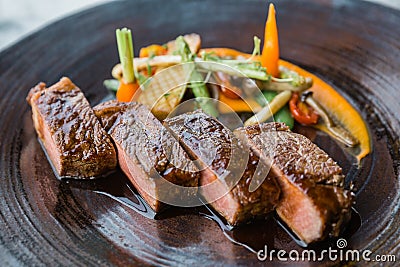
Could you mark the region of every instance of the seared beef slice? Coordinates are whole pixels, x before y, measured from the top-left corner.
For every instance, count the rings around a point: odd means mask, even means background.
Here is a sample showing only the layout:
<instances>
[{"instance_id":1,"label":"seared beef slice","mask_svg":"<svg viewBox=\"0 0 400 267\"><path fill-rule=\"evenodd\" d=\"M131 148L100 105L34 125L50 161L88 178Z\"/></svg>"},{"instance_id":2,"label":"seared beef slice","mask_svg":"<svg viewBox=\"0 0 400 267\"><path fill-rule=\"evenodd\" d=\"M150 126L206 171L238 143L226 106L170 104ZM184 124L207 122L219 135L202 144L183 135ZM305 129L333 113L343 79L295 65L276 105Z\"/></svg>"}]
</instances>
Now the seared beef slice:
<instances>
[{"instance_id":1,"label":"seared beef slice","mask_svg":"<svg viewBox=\"0 0 400 267\"><path fill-rule=\"evenodd\" d=\"M145 106L137 103L120 103L116 101L110 101L99 105L94 109L105 127L110 128L109 132L118 150L118 159L120 167L130 180L147 203L157 212L162 208L162 202L167 202L173 204L178 202L184 205L190 205L192 201L197 200L197 189L199 173L197 169L175 139L154 116ZM185 191L184 189L171 186L173 184L186 187Z\"/></svg>"},{"instance_id":2,"label":"seared beef slice","mask_svg":"<svg viewBox=\"0 0 400 267\"><path fill-rule=\"evenodd\" d=\"M114 124L118 118L119 114L120 115L126 110L133 105L134 106L135 104L123 102L120 102L116 100L110 100L99 104L92 108L95 114L100 121L106 131L109 131Z\"/></svg>"},{"instance_id":3,"label":"seared beef slice","mask_svg":"<svg viewBox=\"0 0 400 267\"><path fill-rule=\"evenodd\" d=\"M34 126L40 139L55 170L60 178L66 177L73 178L92 178L108 172L115 169L117 162L116 153L109 137L102 127L85 97L78 87L72 83L70 79L64 77L59 82L48 88L42 83L31 89L27 99L32 108Z\"/></svg>"},{"instance_id":4,"label":"seared beef slice","mask_svg":"<svg viewBox=\"0 0 400 267\"><path fill-rule=\"evenodd\" d=\"M178 138L193 160L197 160L199 166L202 170L202 174L200 179L201 193L207 202L211 202L212 207L224 217L230 225L235 225L248 220L255 216L264 215L273 210L279 199L280 190L274 178L268 177L262 183L254 192L250 192L249 187L255 173L258 165L260 165L257 172L268 169L259 160L258 156L242 144L233 134L230 130L226 128L217 120L200 111L184 114L165 120L165 124ZM267 175L268 171L264 171L264 179ZM213 183L213 187L203 187Z\"/></svg>"},{"instance_id":5,"label":"seared beef slice","mask_svg":"<svg viewBox=\"0 0 400 267\"><path fill-rule=\"evenodd\" d=\"M297 236L307 243L321 240L329 236L337 236L350 218L353 197L351 192L342 188L343 180L342 169L322 150L305 137L290 131L284 124L276 123L267 123L259 125L237 129L234 133L241 137L246 136L249 143L263 159L272 161L270 176L277 177L282 191L282 198L276 210L280 217Z\"/></svg>"}]
</instances>

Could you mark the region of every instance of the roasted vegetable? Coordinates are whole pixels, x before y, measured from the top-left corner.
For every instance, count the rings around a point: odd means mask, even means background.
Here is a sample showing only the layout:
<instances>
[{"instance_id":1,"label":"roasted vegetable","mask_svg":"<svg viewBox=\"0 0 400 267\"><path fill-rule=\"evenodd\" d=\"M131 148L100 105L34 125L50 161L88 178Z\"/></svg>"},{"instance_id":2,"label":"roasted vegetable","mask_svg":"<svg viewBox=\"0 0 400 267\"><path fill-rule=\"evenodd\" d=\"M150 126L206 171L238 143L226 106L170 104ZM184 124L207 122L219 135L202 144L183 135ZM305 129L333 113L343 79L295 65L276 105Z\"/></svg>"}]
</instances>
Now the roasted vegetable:
<instances>
[{"instance_id":1,"label":"roasted vegetable","mask_svg":"<svg viewBox=\"0 0 400 267\"><path fill-rule=\"evenodd\" d=\"M262 66L266 68L269 74L270 74L274 77L279 77L279 70L278 66L279 54L279 46L278 33L275 14L275 8L272 2L269 6L268 17L265 25L264 42L262 54L261 59Z\"/></svg>"},{"instance_id":2,"label":"roasted vegetable","mask_svg":"<svg viewBox=\"0 0 400 267\"><path fill-rule=\"evenodd\" d=\"M284 91L289 90L295 92L301 92L308 89L312 86L313 82L312 78L299 75L299 74L284 67L280 66L279 69L281 78L272 77L270 81L261 83L264 89L275 91Z\"/></svg>"},{"instance_id":3,"label":"roasted vegetable","mask_svg":"<svg viewBox=\"0 0 400 267\"><path fill-rule=\"evenodd\" d=\"M274 117L274 121L278 122L282 122L285 123L291 130L294 126L294 120L287 105L285 105L275 113L273 117ZM276 97L278 93L277 92L269 91L263 91L263 97L266 99L263 101L260 101L262 105L263 102L265 103L265 100L269 103Z\"/></svg>"},{"instance_id":4,"label":"roasted vegetable","mask_svg":"<svg viewBox=\"0 0 400 267\"><path fill-rule=\"evenodd\" d=\"M312 97L312 93L311 91L307 91L302 94L302 98L304 98L304 101L314 109L320 116L323 122L323 124L322 125L326 127L327 131L329 131L332 136L336 139L348 146L353 147L357 145L358 144L358 140L353 137L348 131L339 125L336 124L321 105Z\"/></svg>"},{"instance_id":5,"label":"roasted vegetable","mask_svg":"<svg viewBox=\"0 0 400 267\"><path fill-rule=\"evenodd\" d=\"M150 58L155 56L164 55L167 53L167 50L165 46L153 44L146 47L141 48L139 53L139 57L141 58L150 57Z\"/></svg>"},{"instance_id":6,"label":"roasted vegetable","mask_svg":"<svg viewBox=\"0 0 400 267\"><path fill-rule=\"evenodd\" d=\"M176 51L181 57L183 63L190 63L183 65L186 70L190 75L189 82L190 80L190 86L194 95L196 98L196 100L205 113L215 117L218 116L218 112L211 99L207 88L204 82L203 76L196 70L196 66L194 62L195 58L195 54L192 53L188 45L184 39L183 36L179 36L176 40Z\"/></svg>"},{"instance_id":7,"label":"roasted vegetable","mask_svg":"<svg viewBox=\"0 0 400 267\"><path fill-rule=\"evenodd\" d=\"M230 76L222 72L214 72L213 76L217 83L220 87L221 93L225 95L227 97L233 99L240 99L241 93L241 89L231 83L230 78Z\"/></svg>"},{"instance_id":8,"label":"roasted vegetable","mask_svg":"<svg viewBox=\"0 0 400 267\"><path fill-rule=\"evenodd\" d=\"M254 45L253 54L246 59L224 59L220 57L215 55L211 49L211 53L201 52L201 59L206 62L199 62L198 65L203 68L210 71L218 71L237 76L243 76L263 81L269 81L271 77L267 74L266 69L262 66L260 62L253 59L259 58L260 46L260 39L255 36L254 39ZM207 62L221 63L219 64L207 64Z\"/></svg>"},{"instance_id":9,"label":"roasted vegetable","mask_svg":"<svg viewBox=\"0 0 400 267\"><path fill-rule=\"evenodd\" d=\"M342 96L331 86L315 75L289 62L280 59L279 64L284 67L293 71L304 77L310 77L313 81L313 85L309 90L313 92L313 98L323 107L326 112L348 131L355 139L358 144L359 142L359 150L354 152L356 157L359 162L363 158L371 152L371 141L368 129L363 119L357 110ZM332 133L325 126L318 124L315 127L330 134Z\"/></svg>"},{"instance_id":10,"label":"roasted vegetable","mask_svg":"<svg viewBox=\"0 0 400 267\"><path fill-rule=\"evenodd\" d=\"M187 74L186 70L183 65L177 65L161 70L141 85L141 92L137 100L139 102L148 106L156 117L161 120L165 119L179 104L185 92L187 84L190 78Z\"/></svg>"},{"instance_id":11,"label":"roasted vegetable","mask_svg":"<svg viewBox=\"0 0 400 267\"><path fill-rule=\"evenodd\" d=\"M319 116L317 112L311 107L307 104L299 99L299 97L298 93L293 93L292 97L289 103L290 111L295 120L300 123L306 125L310 125L317 124Z\"/></svg>"},{"instance_id":12,"label":"roasted vegetable","mask_svg":"<svg viewBox=\"0 0 400 267\"><path fill-rule=\"evenodd\" d=\"M135 83L134 67L133 62L133 50L132 35L130 30L126 28L120 29L116 29L116 36L117 42L120 61L121 63L123 76L120 82L116 95L117 101L127 102L131 101L132 98L139 87L137 83Z\"/></svg>"},{"instance_id":13,"label":"roasted vegetable","mask_svg":"<svg viewBox=\"0 0 400 267\"><path fill-rule=\"evenodd\" d=\"M268 120L273 115L283 107L290 99L292 94L291 91L283 91L274 97L271 102L262 109L256 114L247 120L244 124L245 126L252 125L264 122Z\"/></svg>"},{"instance_id":14,"label":"roasted vegetable","mask_svg":"<svg viewBox=\"0 0 400 267\"><path fill-rule=\"evenodd\" d=\"M139 72L145 70L147 70L149 67L154 68L164 68L175 65L181 63L181 58L180 56L170 55L164 55L160 56L141 58L134 58L134 59L133 63L136 71ZM112 72L112 76L116 79L120 80L123 76L122 69L122 64L118 64L113 67Z\"/></svg>"}]
</instances>

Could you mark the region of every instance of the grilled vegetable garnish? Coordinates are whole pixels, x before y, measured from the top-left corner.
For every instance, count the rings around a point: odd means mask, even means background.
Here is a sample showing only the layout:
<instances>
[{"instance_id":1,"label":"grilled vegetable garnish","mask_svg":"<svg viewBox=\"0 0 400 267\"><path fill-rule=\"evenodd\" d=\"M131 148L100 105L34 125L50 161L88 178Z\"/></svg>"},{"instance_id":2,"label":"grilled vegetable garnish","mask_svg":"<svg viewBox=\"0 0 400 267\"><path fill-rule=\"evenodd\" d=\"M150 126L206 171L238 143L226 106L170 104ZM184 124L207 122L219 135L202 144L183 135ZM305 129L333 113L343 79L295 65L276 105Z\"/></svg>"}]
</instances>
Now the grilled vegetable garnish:
<instances>
[{"instance_id":1,"label":"grilled vegetable garnish","mask_svg":"<svg viewBox=\"0 0 400 267\"><path fill-rule=\"evenodd\" d=\"M129 102L132 98L139 86L135 81L134 69L133 60L133 47L131 31L126 28L121 29L123 30L117 29L116 34L119 56L122 67L122 71L123 75L121 80L119 86L118 90L116 94L117 100L124 102Z\"/></svg>"},{"instance_id":2,"label":"grilled vegetable garnish","mask_svg":"<svg viewBox=\"0 0 400 267\"><path fill-rule=\"evenodd\" d=\"M253 60L259 57L260 49L260 39L255 36L254 39L254 47L253 54L246 59L225 59L215 55L212 49L209 53L203 52L201 54L201 59L207 62L213 62L221 64L216 64L198 63L199 66L207 70L212 71L218 71L226 73L232 75L236 76L241 75L245 77L251 78L263 81L270 81L271 77L267 74L267 70L263 67L259 61Z\"/></svg>"},{"instance_id":3,"label":"grilled vegetable garnish","mask_svg":"<svg viewBox=\"0 0 400 267\"><path fill-rule=\"evenodd\" d=\"M274 121L278 122L282 122L285 123L291 130L294 126L294 120L287 105L285 105L279 110L274 114ZM278 93L273 91L264 91L263 94L264 99L259 102L264 106L266 104L265 100L269 103L276 97Z\"/></svg>"},{"instance_id":4,"label":"grilled vegetable garnish","mask_svg":"<svg viewBox=\"0 0 400 267\"><path fill-rule=\"evenodd\" d=\"M299 97L298 93L294 93L289 103L289 105L291 113L296 121L302 124L307 125L317 124L319 116L317 112L311 107L307 104L300 100Z\"/></svg>"},{"instance_id":5,"label":"grilled vegetable garnish","mask_svg":"<svg viewBox=\"0 0 400 267\"><path fill-rule=\"evenodd\" d=\"M279 64L284 67L293 71L304 77L310 77L313 81L313 85L309 90L313 92L313 99L319 103L325 109L327 113L345 128L356 140L359 144L360 151L354 154L359 162L360 160L370 153L371 149L371 141L366 124L359 113L355 110L351 104L332 87L318 77L307 71L289 62L280 59ZM318 124L314 127L316 127L330 134L330 131L322 125Z\"/></svg>"},{"instance_id":6,"label":"grilled vegetable garnish","mask_svg":"<svg viewBox=\"0 0 400 267\"><path fill-rule=\"evenodd\" d=\"M263 83L263 89L275 91L284 91L289 90L295 92L301 92L310 88L313 84L313 80L309 77L305 77L300 75L296 72L290 70L284 67L280 66L279 68L280 72L280 78L272 77L271 81Z\"/></svg>"},{"instance_id":7,"label":"grilled vegetable garnish","mask_svg":"<svg viewBox=\"0 0 400 267\"><path fill-rule=\"evenodd\" d=\"M194 62L195 58L195 54L192 53L188 45L184 39L183 36L179 36L176 40L176 53L180 55L183 63L192 63L190 64L185 64L184 67L190 74L190 86L195 97L200 106L204 112L214 117L218 116L218 112L210 98L208 90L204 82L203 76L197 71Z\"/></svg>"},{"instance_id":8,"label":"grilled vegetable garnish","mask_svg":"<svg viewBox=\"0 0 400 267\"><path fill-rule=\"evenodd\" d=\"M180 36L164 45L153 44L141 49L139 58L133 58L131 36L126 37L126 44L119 44L121 63L115 66L112 71L112 75L117 80L108 80L103 83L106 87L113 91L118 84L117 97L120 101L129 101L137 88L137 84L142 85L142 94L134 100L148 105L159 119L164 119L181 102L187 87L191 89L199 107L212 116L216 117L218 113L239 112L257 113L245 122L245 125L251 125L266 121L274 115L275 120L284 122L292 129L294 120L302 124L312 126L326 132L339 141L348 146L353 147L359 146L360 151L354 153L359 161L371 151L370 138L365 123L358 112L341 96L332 88L317 77L290 63L279 59L279 44L274 5L270 4L265 28L264 45L260 56L260 46L261 40L255 36L253 53L249 54L230 48L206 48L200 49L201 39L199 35L195 34ZM249 87L244 83L238 85L235 79L248 78L254 86ZM219 100L218 108L213 104L208 87L212 88L214 93L213 98ZM313 96L308 95L300 100L300 95L307 90L314 92ZM127 63L130 57L125 56L131 52L132 58L131 63ZM202 72L208 73L205 79ZM176 69L167 71L172 66ZM211 86L214 81L218 86ZM259 103L260 96L264 103ZM179 63L186 63L179 67ZM128 31L124 28L121 32ZM270 102L267 107L265 102Z\"/></svg>"},{"instance_id":9,"label":"grilled vegetable garnish","mask_svg":"<svg viewBox=\"0 0 400 267\"><path fill-rule=\"evenodd\" d=\"M353 137L348 131L339 125L336 124L325 110L318 102L313 99L311 91L307 91L302 94L302 98L304 98L304 101L310 106L319 114L323 121L323 126L325 126L327 131L336 139L340 141L346 145L350 147L354 147L358 144L358 140Z\"/></svg>"},{"instance_id":10,"label":"grilled vegetable garnish","mask_svg":"<svg viewBox=\"0 0 400 267\"><path fill-rule=\"evenodd\" d=\"M167 50L165 46L153 44L146 47L141 48L139 53L139 57L141 58L150 57L150 58L155 56L164 55L167 53Z\"/></svg>"},{"instance_id":11,"label":"grilled vegetable garnish","mask_svg":"<svg viewBox=\"0 0 400 267\"><path fill-rule=\"evenodd\" d=\"M268 18L265 25L264 44L261 58L261 62L263 66L267 68L268 73L275 77L279 77L279 70L278 66L279 54L279 45L277 25L276 26L275 8L272 2L269 6Z\"/></svg>"},{"instance_id":12,"label":"grilled vegetable garnish","mask_svg":"<svg viewBox=\"0 0 400 267\"><path fill-rule=\"evenodd\" d=\"M167 68L160 71L150 79L146 80L141 86L141 92L137 100L139 102L148 106L156 117L161 120L165 119L175 108L181 101L186 89L186 87L190 77L183 65L177 65L170 68Z\"/></svg>"},{"instance_id":13,"label":"grilled vegetable garnish","mask_svg":"<svg viewBox=\"0 0 400 267\"><path fill-rule=\"evenodd\" d=\"M273 98L271 102L262 109L256 114L252 117L245 121L244 125L247 126L261 123L267 121L274 114L287 104L287 103L290 99L292 94L290 91L283 91Z\"/></svg>"}]
</instances>

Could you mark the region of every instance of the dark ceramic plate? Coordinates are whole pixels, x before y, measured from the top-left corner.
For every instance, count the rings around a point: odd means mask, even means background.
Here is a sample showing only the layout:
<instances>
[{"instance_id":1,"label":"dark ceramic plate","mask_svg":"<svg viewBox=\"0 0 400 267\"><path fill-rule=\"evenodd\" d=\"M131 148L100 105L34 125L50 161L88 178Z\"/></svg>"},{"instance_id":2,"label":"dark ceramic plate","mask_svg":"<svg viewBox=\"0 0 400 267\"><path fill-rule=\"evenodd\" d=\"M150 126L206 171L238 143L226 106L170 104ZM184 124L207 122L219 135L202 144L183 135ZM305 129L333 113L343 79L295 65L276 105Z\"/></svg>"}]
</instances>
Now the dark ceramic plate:
<instances>
[{"instance_id":1,"label":"dark ceramic plate","mask_svg":"<svg viewBox=\"0 0 400 267\"><path fill-rule=\"evenodd\" d=\"M127 26L133 29L136 48L152 43L162 43L182 33L197 32L203 36L203 46L226 46L251 51L253 35L261 36L267 8L264 1L173 1L136 1L116 2L96 7L59 21L32 35L0 54L0 150L0 265L46 266L71 265L87 266L148 264L153 265L250 265L261 264L254 253L231 242L216 223L198 214L201 210L174 210L166 212L156 220L144 217L126 204L132 196L123 175L114 175L111 182L66 183L56 180L34 133L30 110L24 99L30 87L42 80L50 84L67 75L81 87L92 104L97 103L108 94L102 86L102 79L110 77L110 68L118 61L114 33L117 27ZM362 223L352 221L353 232L347 235L347 248L372 250L373 254L395 254L400 261L399 165L400 99L399 87L400 81L400 12L365 2L353 1L289 1L276 1L282 57L294 62L315 73L338 89L363 115L371 130L373 150L358 169L341 147L323 134L304 128L298 128L327 151L342 165L347 174L347 182L353 181L357 187L355 209L360 213ZM271 217L267 222L260 222L226 234L238 240L244 240L256 247L265 244L271 249L302 250ZM271 265L293 265L276 260Z\"/></svg>"}]
</instances>

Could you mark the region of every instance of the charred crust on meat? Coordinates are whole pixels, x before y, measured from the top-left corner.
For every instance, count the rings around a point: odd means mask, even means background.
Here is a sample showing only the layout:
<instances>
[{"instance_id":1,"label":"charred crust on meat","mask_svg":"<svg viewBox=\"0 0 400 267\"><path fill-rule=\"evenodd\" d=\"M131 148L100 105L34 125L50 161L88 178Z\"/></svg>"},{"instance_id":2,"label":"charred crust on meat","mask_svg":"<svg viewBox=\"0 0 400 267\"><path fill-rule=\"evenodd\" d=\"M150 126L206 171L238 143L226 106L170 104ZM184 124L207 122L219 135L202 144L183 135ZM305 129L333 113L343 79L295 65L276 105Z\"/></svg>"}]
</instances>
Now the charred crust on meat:
<instances>
[{"instance_id":1,"label":"charred crust on meat","mask_svg":"<svg viewBox=\"0 0 400 267\"><path fill-rule=\"evenodd\" d=\"M272 166L270 174L277 177L282 191L282 198L280 203L277 207L277 213L290 228L306 243L310 243L324 239L329 236L337 237L350 218L351 208L354 198L354 194L343 187L344 179L341 167L321 149L304 136L292 132L281 124L275 123L265 123L258 125L238 129L234 132L247 142L256 152L260 157L272 160Z\"/></svg>"},{"instance_id":2,"label":"charred crust on meat","mask_svg":"<svg viewBox=\"0 0 400 267\"><path fill-rule=\"evenodd\" d=\"M56 172L57 177L62 178L75 178L79 179L94 178L115 169L117 162L116 153L109 137L100 124L85 97L79 88L74 84L68 78L64 77L57 83L47 88L44 83L40 83L30 90L27 99L32 108L32 116L37 134L43 144L49 158Z\"/></svg>"},{"instance_id":3,"label":"charred crust on meat","mask_svg":"<svg viewBox=\"0 0 400 267\"><path fill-rule=\"evenodd\" d=\"M164 123L169 130L179 139L181 144L192 158L194 160L200 164L199 168L203 169L200 179L200 186L205 185L215 181L219 181L217 190L225 190L229 185L229 176L222 181L220 175L224 174L227 169L233 154L244 151L248 154L248 158L243 158L241 162L236 163L232 162L234 168L229 171L235 172L237 166L244 164L244 169L242 175L236 185L227 193L222 197L209 204L224 217L230 225L237 225L248 221L254 217L258 216L265 215L273 210L279 200L280 190L274 178L275 177L267 177L255 191L249 192L249 186L257 166L264 164L259 162L259 157L255 153L242 143L240 139L236 138L230 130L223 126L220 122L201 111L196 111L191 113L187 113L165 120ZM200 142L207 140L214 144L216 151L215 158L210 162L199 146ZM213 198L214 192L203 189L200 192L206 200Z\"/></svg>"}]
</instances>

